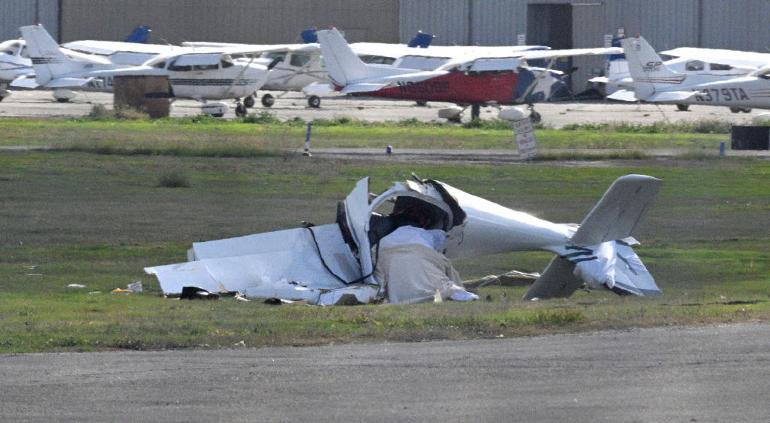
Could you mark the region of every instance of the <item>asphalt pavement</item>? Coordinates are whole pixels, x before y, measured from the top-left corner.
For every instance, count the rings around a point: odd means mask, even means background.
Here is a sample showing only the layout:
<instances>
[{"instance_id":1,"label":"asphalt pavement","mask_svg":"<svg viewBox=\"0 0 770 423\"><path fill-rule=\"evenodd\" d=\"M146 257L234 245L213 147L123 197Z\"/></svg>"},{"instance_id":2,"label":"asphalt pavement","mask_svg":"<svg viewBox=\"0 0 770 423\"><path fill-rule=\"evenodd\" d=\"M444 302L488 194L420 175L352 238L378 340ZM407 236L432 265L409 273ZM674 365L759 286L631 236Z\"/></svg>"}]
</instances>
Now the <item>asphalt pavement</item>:
<instances>
[{"instance_id":1,"label":"asphalt pavement","mask_svg":"<svg viewBox=\"0 0 770 423\"><path fill-rule=\"evenodd\" d=\"M502 339L290 348L204 350L0 355L0 421L15 422L37 421L78 422L132 421L323 422L371 421L442 422L758 422L770 419L770 323L739 324L684 328L662 328Z\"/></svg>"},{"instance_id":2,"label":"asphalt pavement","mask_svg":"<svg viewBox=\"0 0 770 423\"><path fill-rule=\"evenodd\" d=\"M764 110L755 110L750 113L731 113L727 107L702 106L694 105L687 112L678 111L674 105L632 104L613 102L559 102L555 103L536 103L536 108L543 118L543 123L554 128L577 123L627 122L641 124L650 124L656 122L668 122L710 120L725 120L735 123L748 123L754 115L768 112ZM268 108L262 107L258 100L251 113L269 112L280 119L300 118L304 120L341 118L346 117L370 121L396 121L410 119L425 121L439 120L438 111L443 108L455 106L448 103L430 103L426 106L418 106L415 102L330 96L323 99L320 108L309 108L302 93L271 92L276 96L275 106ZM0 117L75 117L87 115L96 103L111 108L113 96L109 93L81 92L71 103L57 103L49 91L18 91L0 102ZM171 117L178 117L199 115L201 102L179 99L172 104ZM496 118L500 110L494 107L483 107L481 113L482 120ZM224 118L234 118L234 101L225 101L231 108ZM468 109L462 119L470 120ZM259 96L267 92L260 91Z\"/></svg>"}]
</instances>

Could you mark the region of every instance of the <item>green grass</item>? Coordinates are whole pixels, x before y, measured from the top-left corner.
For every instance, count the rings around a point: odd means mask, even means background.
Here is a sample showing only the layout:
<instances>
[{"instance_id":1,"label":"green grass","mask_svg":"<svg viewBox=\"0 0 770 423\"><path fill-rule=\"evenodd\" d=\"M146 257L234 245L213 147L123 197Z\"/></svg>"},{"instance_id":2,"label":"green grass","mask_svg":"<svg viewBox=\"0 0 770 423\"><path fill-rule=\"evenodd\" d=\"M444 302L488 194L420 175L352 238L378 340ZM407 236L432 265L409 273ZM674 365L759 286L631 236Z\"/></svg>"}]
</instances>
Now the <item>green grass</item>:
<instances>
[{"instance_id":1,"label":"green grass","mask_svg":"<svg viewBox=\"0 0 770 423\"><path fill-rule=\"evenodd\" d=\"M241 121L225 121L202 117L180 119L142 120L36 120L16 119L0 120L0 130L4 135L0 142L0 146L41 146L67 150L121 154L150 154L192 156L257 157L276 154L287 149L303 148L306 128L303 121L296 119L286 122L277 122L267 114L247 116ZM313 148L382 148L389 144L398 149L424 148L429 149L515 149L512 131L505 123L486 123L479 129L439 123L396 122L372 123L341 118L333 121L319 120L314 122L312 142ZM594 149L615 149L639 151L662 148L690 151L717 151L720 141L726 141L730 138L724 134L669 131L618 131L575 128L569 131L542 129L535 131L542 150L571 148Z\"/></svg>"},{"instance_id":2,"label":"green grass","mask_svg":"<svg viewBox=\"0 0 770 423\"><path fill-rule=\"evenodd\" d=\"M333 342L368 342L513 336L586 330L770 319L770 161L743 159L707 160L627 160L613 165L566 167L557 162L500 166L480 165L375 164L359 161L311 160L293 155L261 156L240 158L161 155L109 155L55 151L49 152L0 152L0 352L201 347L229 347L243 340L247 346L323 344ZM302 220L324 223L333 221L336 201L344 197L360 177L371 176L371 191L380 191L413 173L447 182L474 194L553 221L579 222L615 178L626 173L652 174L664 180L659 200L636 233L643 246L637 250L665 292L661 298L618 297L608 292L578 293L569 299L531 303L520 301L524 288L485 287L480 294L490 300L469 304L340 307L270 306L257 302L188 302L161 298L157 281L143 273L142 267L183 261L191 242L298 226ZM456 261L456 265L466 279L512 270L542 271L551 255L531 251ZM158 185L159 178L170 171L184 176L190 187L179 190ZM109 291L141 279L147 291L140 295L113 295ZM200 142L201 149L230 138ZM87 285L84 289L67 288L70 283ZM139 128L155 124L126 122ZM164 123L188 129L191 124ZM68 127L74 123L66 121L53 124ZM87 121L76 132L95 124Z\"/></svg>"}]
</instances>

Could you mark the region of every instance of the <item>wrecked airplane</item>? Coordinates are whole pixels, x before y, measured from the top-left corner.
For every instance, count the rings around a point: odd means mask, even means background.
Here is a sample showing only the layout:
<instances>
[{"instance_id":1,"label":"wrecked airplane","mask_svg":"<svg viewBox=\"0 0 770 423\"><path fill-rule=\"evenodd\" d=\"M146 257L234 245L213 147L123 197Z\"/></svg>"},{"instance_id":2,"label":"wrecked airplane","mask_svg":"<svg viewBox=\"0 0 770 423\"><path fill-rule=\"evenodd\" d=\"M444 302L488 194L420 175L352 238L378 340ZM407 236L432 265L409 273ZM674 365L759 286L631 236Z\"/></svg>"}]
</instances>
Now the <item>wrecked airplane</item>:
<instances>
[{"instance_id":1,"label":"wrecked airplane","mask_svg":"<svg viewBox=\"0 0 770 423\"><path fill-rule=\"evenodd\" d=\"M238 291L247 297L303 300L310 304L331 305L354 296L356 302L367 303L386 298L391 303L408 303L446 299L470 300L476 297L459 287L451 266L428 271L419 267L419 259L398 265L397 256L387 254L400 245L424 243L431 246L444 257L450 259L518 251L543 250L556 254L550 264L525 294L525 299L567 297L582 286L590 289L607 288L617 293L644 296L661 294L653 278L631 247L638 243L631 236L657 195L661 180L645 175L626 175L617 179L579 225L553 223L519 211L515 211L434 180L413 179L398 183L370 200L368 178L361 179L346 199L338 204L336 223L195 243L188 252L188 262L147 268L146 272L157 277L165 295L179 295L185 287L193 286L213 292ZM387 282L383 274L385 263L401 272ZM417 227L415 231L399 230L409 226ZM441 259L432 256L429 267ZM402 257L411 256L415 250L407 250ZM399 277L411 272L418 277ZM442 281L425 280L437 277Z\"/></svg>"}]
</instances>

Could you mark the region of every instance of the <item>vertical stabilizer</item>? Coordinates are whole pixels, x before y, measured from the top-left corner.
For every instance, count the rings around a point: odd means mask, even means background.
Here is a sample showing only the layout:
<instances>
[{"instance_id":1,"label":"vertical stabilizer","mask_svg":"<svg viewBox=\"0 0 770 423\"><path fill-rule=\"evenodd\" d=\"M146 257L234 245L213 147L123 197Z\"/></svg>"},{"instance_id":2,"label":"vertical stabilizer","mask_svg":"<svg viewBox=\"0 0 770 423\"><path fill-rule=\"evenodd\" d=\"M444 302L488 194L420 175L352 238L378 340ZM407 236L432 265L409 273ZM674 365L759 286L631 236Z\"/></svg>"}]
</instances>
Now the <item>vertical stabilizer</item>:
<instances>
[{"instance_id":1,"label":"vertical stabilizer","mask_svg":"<svg viewBox=\"0 0 770 423\"><path fill-rule=\"evenodd\" d=\"M337 29L333 29L317 31L317 36L320 44L325 66L333 82L339 86L345 86L351 83L365 79L369 76L366 64L355 54L346 41Z\"/></svg>"},{"instance_id":2,"label":"vertical stabilizer","mask_svg":"<svg viewBox=\"0 0 770 423\"><path fill-rule=\"evenodd\" d=\"M638 36L633 38L625 38L621 42L627 62L630 75L634 82L636 95L640 99L644 100L659 91L669 90L674 86L683 82L686 76L672 70L665 65L660 57L646 40L642 37Z\"/></svg>"},{"instance_id":3,"label":"vertical stabilizer","mask_svg":"<svg viewBox=\"0 0 770 423\"><path fill-rule=\"evenodd\" d=\"M42 25L21 26L20 30L26 43L36 76L37 84L44 85L52 80L69 73L79 71L84 69L84 63L74 61L66 56L60 49L58 44L45 29Z\"/></svg>"}]
</instances>

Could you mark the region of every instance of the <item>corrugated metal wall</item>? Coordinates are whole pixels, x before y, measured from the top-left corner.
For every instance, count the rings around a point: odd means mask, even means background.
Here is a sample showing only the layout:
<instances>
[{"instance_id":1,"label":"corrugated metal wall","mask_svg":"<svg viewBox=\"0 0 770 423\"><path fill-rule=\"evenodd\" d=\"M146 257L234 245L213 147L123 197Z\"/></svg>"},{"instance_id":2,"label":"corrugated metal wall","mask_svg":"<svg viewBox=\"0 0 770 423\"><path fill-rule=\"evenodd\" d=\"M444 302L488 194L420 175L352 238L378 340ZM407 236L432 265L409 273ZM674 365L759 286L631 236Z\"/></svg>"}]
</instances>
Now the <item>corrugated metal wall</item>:
<instances>
[{"instance_id":1,"label":"corrugated metal wall","mask_svg":"<svg viewBox=\"0 0 770 423\"><path fill-rule=\"evenodd\" d=\"M18 28L21 26L42 23L55 39L59 34L59 17L58 0L0 0L0 41L21 37Z\"/></svg>"},{"instance_id":2,"label":"corrugated metal wall","mask_svg":"<svg viewBox=\"0 0 770 423\"><path fill-rule=\"evenodd\" d=\"M399 10L400 30L400 36L401 42L407 42L420 30L436 35L433 42L437 45L463 45L468 44L469 24L470 22L468 0L400 0Z\"/></svg>"},{"instance_id":3,"label":"corrugated metal wall","mask_svg":"<svg viewBox=\"0 0 770 423\"><path fill-rule=\"evenodd\" d=\"M495 0L491 1L473 1L471 9L473 23L471 29L470 43L476 45L517 45L517 34L526 34L527 22L527 2L519 0L513 1L504 1Z\"/></svg>"},{"instance_id":4,"label":"corrugated metal wall","mask_svg":"<svg viewBox=\"0 0 770 423\"><path fill-rule=\"evenodd\" d=\"M210 41L258 43L279 43L298 42L300 31L307 28L335 26L344 31L350 42L363 41L397 42L399 37L399 17L398 0L369 0L365 2L352 2L344 0L221 0L214 2L207 0L134 0L130 1L114 0L62 0L62 14L61 29L62 41L85 39L122 40L136 25L145 24L153 28L152 42Z\"/></svg>"},{"instance_id":5,"label":"corrugated metal wall","mask_svg":"<svg viewBox=\"0 0 770 423\"><path fill-rule=\"evenodd\" d=\"M770 3L766 0L732 0L728 3L722 0L703 0L703 5L701 33L702 47L723 48L767 52L770 47Z\"/></svg>"}]
</instances>

